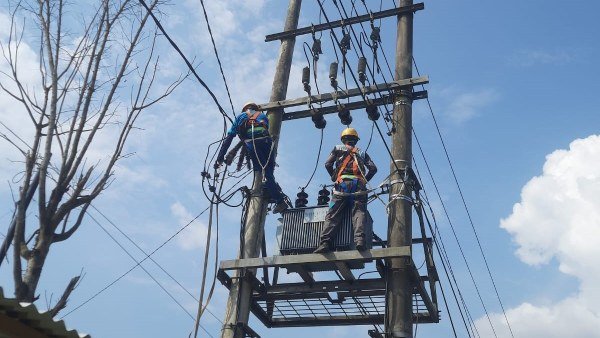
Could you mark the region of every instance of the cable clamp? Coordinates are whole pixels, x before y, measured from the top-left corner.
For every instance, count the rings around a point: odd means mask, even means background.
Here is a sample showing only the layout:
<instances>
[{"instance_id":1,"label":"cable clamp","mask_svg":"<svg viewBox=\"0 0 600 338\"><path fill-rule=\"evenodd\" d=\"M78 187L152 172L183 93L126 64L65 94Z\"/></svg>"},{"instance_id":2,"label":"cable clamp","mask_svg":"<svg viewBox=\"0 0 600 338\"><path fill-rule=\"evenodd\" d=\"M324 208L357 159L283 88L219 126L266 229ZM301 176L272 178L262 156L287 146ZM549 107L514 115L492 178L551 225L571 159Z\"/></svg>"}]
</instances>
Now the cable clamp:
<instances>
[{"instance_id":1,"label":"cable clamp","mask_svg":"<svg viewBox=\"0 0 600 338\"><path fill-rule=\"evenodd\" d=\"M354 196L365 195L369 193L369 191L365 190L352 193L341 192L336 190L333 190L333 195L345 197L343 196Z\"/></svg>"},{"instance_id":2,"label":"cable clamp","mask_svg":"<svg viewBox=\"0 0 600 338\"><path fill-rule=\"evenodd\" d=\"M405 200L410 202L413 203L413 198L410 196L402 194L394 194L390 195L391 199L390 198L390 203L396 200Z\"/></svg>"},{"instance_id":3,"label":"cable clamp","mask_svg":"<svg viewBox=\"0 0 600 338\"><path fill-rule=\"evenodd\" d=\"M390 181L389 185L392 186L399 183L409 183L406 180L402 179L398 179L396 180Z\"/></svg>"}]
</instances>

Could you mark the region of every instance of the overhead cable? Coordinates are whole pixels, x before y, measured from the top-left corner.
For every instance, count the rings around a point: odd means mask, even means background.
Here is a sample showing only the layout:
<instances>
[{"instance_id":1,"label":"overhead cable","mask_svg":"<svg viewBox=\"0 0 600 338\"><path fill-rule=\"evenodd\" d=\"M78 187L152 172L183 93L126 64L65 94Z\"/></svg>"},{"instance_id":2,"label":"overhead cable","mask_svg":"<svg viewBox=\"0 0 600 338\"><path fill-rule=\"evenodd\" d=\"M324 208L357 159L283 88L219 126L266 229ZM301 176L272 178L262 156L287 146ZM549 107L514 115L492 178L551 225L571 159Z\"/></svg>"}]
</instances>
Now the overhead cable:
<instances>
[{"instance_id":1,"label":"overhead cable","mask_svg":"<svg viewBox=\"0 0 600 338\"><path fill-rule=\"evenodd\" d=\"M157 280L144 266L140 264L140 266L145 273L174 301L177 305L193 319L193 317L189 311ZM98 221L96 219L93 215L89 214L88 215L115 243L135 262L138 262L136 258L132 254Z\"/></svg>"},{"instance_id":2,"label":"overhead cable","mask_svg":"<svg viewBox=\"0 0 600 338\"><path fill-rule=\"evenodd\" d=\"M203 12L207 26L208 31L210 36L214 51L219 67L224 83L227 93L231 106L234 117L236 117L235 108L234 108L226 78L223 69L220 58L218 53L210 24L204 2L204 0L200 0L200 2L202 6Z\"/></svg>"},{"instance_id":3,"label":"overhead cable","mask_svg":"<svg viewBox=\"0 0 600 338\"><path fill-rule=\"evenodd\" d=\"M124 273L108 284L86 300L60 318L62 319L81 308L92 300L115 284L148 259L167 244L200 217L207 211L209 210L210 206L208 206L202 211L174 233L174 234L167 239L128 270ZM235 185L228 189L227 193L235 188L245 177L241 178Z\"/></svg>"},{"instance_id":4,"label":"overhead cable","mask_svg":"<svg viewBox=\"0 0 600 338\"><path fill-rule=\"evenodd\" d=\"M392 160L394 160L391 151L379 126L375 120L374 122L376 127L381 138L388 153ZM343 62L347 65L350 70L350 73L357 87L360 87L359 81L357 79L354 73L351 69L347 58L343 57ZM325 11L321 0L317 0L318 3L325 19L329 24L331 23ZM340 41L339 41L335 32L331 27L330 31L338 46L341 49ZM394 166L399 173L401 170L396 162L397 161L393 161ZM367 101L365 94L361 92L362 97L364 101Z\"/></svg>"},{"instance_id":5,"label":"overhead cable","mask_svg":"<svg viewBox=\"0 0 600 338\"><path fill-rule=\"evenodd\" d=\"M209 217L206 240L205 246L204 265L203 264L202 280L200 290L200 296L198 302L198 308L197 315L195 319L194 334L194 338L196 338L198 333L198 329L200 326L200 320L204 309L203 309L202 305L207 271L207 267L210 249L210 242L212 229L213 213L213 208L215 205L215 199L218 194L220 194L225 178L222 178L218 193L217 191L214 192L210 201ZM216 168L215 170L215 176L213 180L213 184L215 184L217 179L216 174Z\"/></svg>"},{"instance_id":6,"label":"overhead cable","mask_svg":"<svg viewBox=\"0 0 600 338\"><path fill-rule=\"evenodd\" d=\"M447 148L438 124L429 98L427 98L428 106L435 126L447 160L464 207L477 242L479 250L484 261L486 268L494 289L496 296L498 300L511 335L514 338L514 334L509 321L507 317L505 309L499 293L486 256L483 249L476 229L472 218L459 182ZM419 69L413 56L413 62L418 75L420 76Z\"/></svg>"},{"instance_id":7,"label":"overhead cable","mask_svg":"<svg viewBox=\"0 0 600 338\"><path fill-rule=\"evenodd\" d=\"M473 337L470 332L477 329L476 328L473 321L453 271L451 263L445 247L442 235L438 227L434 211L427 195L427 191L424 185L416 160L413 155L413 162L415 166L415 170L417 177L423 188L424 200L421 201L427 204L433 220L434 227L433 228L427 215L427 211L422 207L424 217L432 235L433 241L436 248L445 272L446 278L450 287L466 331L469 337ZM415 134L422 158L426 161L425 155ZM445 299L446 306L454 331L456 331L452 322L450 310ZM440 287L444 296L442 285L440 282ZM463 307L465 311L463 315ZM476 336L479 336L478 331ZM465 321L465 314L467 318Z\"/></svg>"},{"instance_id":8,"label":"overhead cable","mask_svg":"<svg viewBox=\"0 0 600 338\"><path fill-rule=\"evenodd\" d=\"M474 286L479 299L481 303L489 323L491 327L495 337L497 337L497 335L490 316L482 296L467 259L457 234L453 223L450 217L445 204L442 198L436 182L432 174L431 170L427 161L425 157L423 157L424 162L428 171L429 175L445 215L458 247L468 272L471 280ZM414 137L418 145L420 148L420 144L418 138Z\"/></svg>"},{"instance_id":9,"label":"overhead cable","mask_svg":"<svg viewBox=\"0 0 600 338\"><path fill-rule=\"evenodd\" d=\"M185 292L195 300L198 301L196 297L184 286L164 268L150 256L148 256L147 252L142 248L129 236L118 226L101 211L93 205L89 205L97 212L122 235L131 243L141 252L146 256L158 267L173 281ZM209 312L216 320L221 321L215 314L209 311ZM126 249L119 245L127 253L131 258L131 256ZM97 224L99 222L94 219ZM112 236L109 237L113 238Z\"/></svg>"},{"instance_id":10,"label":"overhead cable","mask_svg":"<svg viewBox=\"0 0 600 338\"><path fill-rule=\"evenodd\" d=\"M171 45L178 53L187 65L189 69L199 82L206 90L210 95L216 105L219 109L220 113L232 123L234 122L225 111L212 91L204 81L200 77L197 73L193 66L177 45L171 38L165 30L158 19L144 1L145 0L139 0L140 4L145 8L153 19L156 25L162 33L167 39Z\"/></svg>"},{"instance_id":11,"label":"overhead cable","mask_svg":"<svg viewBox=\"0 0 600 338\"><path fill-rule=\"evenodd\" d=\"M319 149L318 150L317 157L314 169L309 179L302 189L302 190L306 189L312 180L315 174L318 167L320 157L322 148L324 132L324 129L320 129L321 132L320 139Z\"/></svg>"}]
</instances>

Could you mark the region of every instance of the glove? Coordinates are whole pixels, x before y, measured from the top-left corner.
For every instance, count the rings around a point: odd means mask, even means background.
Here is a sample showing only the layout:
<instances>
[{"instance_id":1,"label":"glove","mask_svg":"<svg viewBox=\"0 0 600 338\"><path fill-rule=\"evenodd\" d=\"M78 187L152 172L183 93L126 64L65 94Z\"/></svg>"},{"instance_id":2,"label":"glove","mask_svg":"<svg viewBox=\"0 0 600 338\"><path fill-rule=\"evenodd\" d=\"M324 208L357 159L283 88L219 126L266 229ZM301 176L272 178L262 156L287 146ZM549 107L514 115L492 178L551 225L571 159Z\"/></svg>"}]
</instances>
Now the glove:
<instances>
[{"instance_id":1,"label":"glove","mask_svg":"<svg viewBox=\"0 0 600 338\"><path fill-rule=\"evenodd\" d=\"M215 170L219 168L222 164L222 161L217 160L214 164L213 167Z\"/></svg>"}]
</instances>

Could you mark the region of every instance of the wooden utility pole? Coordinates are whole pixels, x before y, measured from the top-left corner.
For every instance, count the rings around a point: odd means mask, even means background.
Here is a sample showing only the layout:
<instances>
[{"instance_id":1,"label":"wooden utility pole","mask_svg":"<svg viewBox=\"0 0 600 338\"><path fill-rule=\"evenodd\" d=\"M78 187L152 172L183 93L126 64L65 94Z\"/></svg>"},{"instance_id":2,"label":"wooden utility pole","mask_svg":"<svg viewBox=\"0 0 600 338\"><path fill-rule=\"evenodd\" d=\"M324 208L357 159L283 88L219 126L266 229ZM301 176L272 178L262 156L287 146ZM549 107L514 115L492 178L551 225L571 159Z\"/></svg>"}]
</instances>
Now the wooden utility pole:
<instances>
[{"instance_id":1,"label":"wooden utility pole","mask_svg":"<svg viewBox=\"0 0 600 338\"><path fill-rule=\"evenodd\" d=\"M252 192L244 226L244 235L242 251L239 252L239 259L259 257L264 230L264 226L267 209L268 200L262 196L262 176L260 171L255 171ZM233 281L230 291L222 334L222 338L243 338L247 329L250 309L250 300L252 293L252 287L243 270ZM272 88L271 101L285 100L286 96L295 42L295 37L290 37L286 39L282 39L277 66ZM273 140L273 156L276 156L281 127L283 110L268 111L270 134ZM297 29L302 0L290 0L284 30L288 31Z\"/></svg>"},{"instance_id":2,"label":"wooden utility pole","mask_svg":"<svg viewBox=\"0 0 600 338\"><path fill-rule=\"evenodd\" d=\"M409 87L398 91L394 100L393 121L396 130L392 135L392 155L395 163L391 163L391 181L395 182L390 189L390 210L388 224L388 242L390 247L411 246L412 232L412 204L402 196L410 196L411 192L409 185L402 182L408 175L408 171L411 166L412 152L412 91ZM412 337L412 282L410 277L409 270L412 260L408 258L392 259L387 278L385 332L385 337L395 337L408 338ZM405 13L398 16L396 54L395 80L412 78L413 26L413 13ZM413 0L400 0L400 6L409 6L413 5Z\"/></svg>"}]
</instances>

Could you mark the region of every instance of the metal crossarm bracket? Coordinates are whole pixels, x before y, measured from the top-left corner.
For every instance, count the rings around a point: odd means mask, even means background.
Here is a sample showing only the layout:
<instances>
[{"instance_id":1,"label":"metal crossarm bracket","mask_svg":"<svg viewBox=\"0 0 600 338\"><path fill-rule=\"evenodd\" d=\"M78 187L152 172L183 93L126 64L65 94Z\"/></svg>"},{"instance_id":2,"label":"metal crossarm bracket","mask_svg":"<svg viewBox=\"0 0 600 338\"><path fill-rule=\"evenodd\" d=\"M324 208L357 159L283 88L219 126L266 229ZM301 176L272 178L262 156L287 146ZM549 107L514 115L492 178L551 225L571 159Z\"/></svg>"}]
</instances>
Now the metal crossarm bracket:
<instances>
[{"instance_id":1,"label":"metal crossarm bracket","mask_svg":"<svg viewBox=\"0 0 600 338\"><path fill-rule=\"evenodd\" d=\"M379 84L361 88L356 88L345 91L340 91L298 98L290 100L278 101L260 104L259 109L263 111L288 108L297 106L308 105L309 102L314 104L329 101L339 100L347 98L369 94L379 92L387 92L395 90L429 83L429 79L427 76L399 80L388 83Z\"/></svg>"},{"instance_id":2,"label":"metal crossarm bracket","mask_svg":"<svg viewBox=\"0 0 600 338\"><path fill-rule=\"evenodd\" d=\"M350 111L364 109L369 105L379 106L393 103L393 97L389 96L383 96L379 98L373 99L369 99L370 102L364 101L358 101L344 104L343 107ZM304 118L312 116L312 109L305 109L283 114L282 120L286 121ZM339 112L339 106L328 106L324 107L318 108L318 112L323 115ZM427 91L413 92L413 100L428 98L428 94Z\"/></svg>"},{"instance_id":3,"label":"metal crossarm bracket","mask_svg":"<svg viewBox=\"0 0 600 338\"><path fill-rule=\"evenodd\" d=\"M363 15L341 20L301 28L268 35L267 35L264 42L267 42L289 38L321 31L338 27L351 25L359 23L398 15L408 13L412 13L424 9L424 3L418 3L413 5L400 7Z\"/></svg>"}]
</instances>

